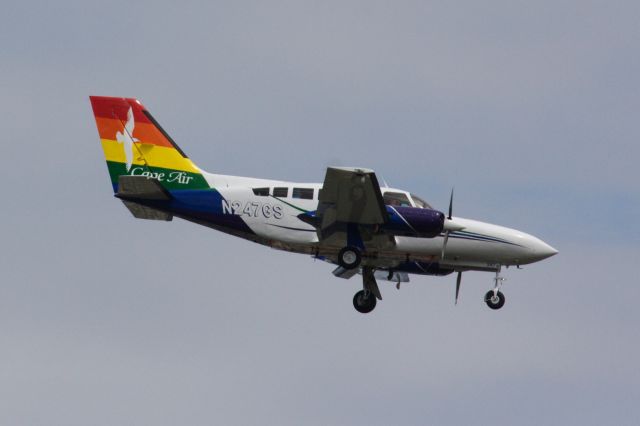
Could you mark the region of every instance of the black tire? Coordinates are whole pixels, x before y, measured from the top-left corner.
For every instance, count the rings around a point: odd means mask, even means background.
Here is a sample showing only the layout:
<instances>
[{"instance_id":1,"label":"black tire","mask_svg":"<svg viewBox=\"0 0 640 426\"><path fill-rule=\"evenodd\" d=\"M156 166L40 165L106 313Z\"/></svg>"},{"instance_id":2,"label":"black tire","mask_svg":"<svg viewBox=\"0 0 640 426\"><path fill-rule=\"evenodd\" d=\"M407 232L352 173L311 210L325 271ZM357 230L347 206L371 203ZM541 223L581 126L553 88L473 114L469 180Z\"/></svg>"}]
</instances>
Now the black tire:
<instances>
[{"instance_id":1,"label":"black tire","mask_svg":"<svg viewBox=\"0 0 640 426\"><path fill-rule=\"evenodd\" d=\"M368 298L366 295L365 291L361 290L355 294L353 300L353 304L356 310L361 313L365 314L371 312L375 308L377 301L375 297L372 292L368 292Z\"/></svg>"},{"instance_id":2,"label":"black tire","mask_svg":"<svg viewBox=\"0 0 640 426\"><path fill-rule=\"evenodd\" d=\"M497 300L494 299L494 292L495 291L491 290L486 293L485 297L485 301L488 307L494 310L497 310L503 307L505 303L505 297L503 293L499 291L497 293Z\"/></svg>"},{"instance_id":3,"label":"black tire","mask_svg":"<svg viewBox=\"0 0 640 426\"><path fill-rule=\"evenodd\" d=\"M360 265L362 257L359 248L348 246L341 249L338 255L338 264L346 269L355 269Z\"/></svg>"}]
</instances>

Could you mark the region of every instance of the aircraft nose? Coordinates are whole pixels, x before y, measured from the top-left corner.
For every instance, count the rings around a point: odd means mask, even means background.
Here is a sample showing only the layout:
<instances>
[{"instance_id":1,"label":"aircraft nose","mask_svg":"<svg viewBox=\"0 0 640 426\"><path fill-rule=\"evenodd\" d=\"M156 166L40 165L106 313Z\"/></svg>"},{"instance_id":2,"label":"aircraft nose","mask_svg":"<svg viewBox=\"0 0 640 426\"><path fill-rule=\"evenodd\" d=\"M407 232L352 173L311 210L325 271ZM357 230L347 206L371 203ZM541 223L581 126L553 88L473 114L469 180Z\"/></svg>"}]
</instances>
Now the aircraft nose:
<instances>
[{"instance_id":1,"label":"aircraft nose","mask_svg":"<svg viewBox=\"0 0 640 426\"><path fill-rule=\"evenodd\" d=\"M559 252L557 250L548 244L543 241L539 239L534 237L532 243L530 247L537 261L539 261L553 256Z\"/></svg>"}]
</instances>

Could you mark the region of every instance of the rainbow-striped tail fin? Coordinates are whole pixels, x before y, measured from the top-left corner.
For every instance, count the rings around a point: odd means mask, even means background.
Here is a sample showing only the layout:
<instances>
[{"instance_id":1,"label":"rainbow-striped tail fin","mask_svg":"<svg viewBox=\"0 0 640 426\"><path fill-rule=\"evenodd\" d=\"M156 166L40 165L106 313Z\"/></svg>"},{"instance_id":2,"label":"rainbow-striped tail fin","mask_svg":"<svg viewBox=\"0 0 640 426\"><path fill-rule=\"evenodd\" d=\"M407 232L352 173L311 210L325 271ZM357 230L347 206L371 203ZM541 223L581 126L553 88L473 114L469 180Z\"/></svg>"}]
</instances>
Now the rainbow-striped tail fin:
<instances>
[{"instance_id":1,"label":"rainbow-striped tail fin","mask_svg":"<svg viewBox=\"0 0 640 426\"><path fill-rule=\"evenodd\" d=\"M164 189L169 191L183 189L204 189L209 187L199 168L190 160L139 101L131 98L105 97L91 96L90 98L101 142L114 191L118 192L120 176L143 176L156 179Z\"/></svg>"}]
</instances>

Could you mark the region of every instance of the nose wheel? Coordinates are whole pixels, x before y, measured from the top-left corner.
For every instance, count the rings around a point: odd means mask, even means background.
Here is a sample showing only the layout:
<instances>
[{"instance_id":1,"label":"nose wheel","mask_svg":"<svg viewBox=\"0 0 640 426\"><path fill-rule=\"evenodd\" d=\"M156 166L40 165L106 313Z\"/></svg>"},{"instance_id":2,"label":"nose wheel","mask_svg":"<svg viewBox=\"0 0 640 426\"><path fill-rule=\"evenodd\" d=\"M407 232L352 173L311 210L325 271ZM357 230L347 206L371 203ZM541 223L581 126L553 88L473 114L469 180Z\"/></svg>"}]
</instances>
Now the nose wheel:
<instances>
[{"instance_id":1,"label":"nose wheel","mask_svg":"<svg viewBox=\"0 0 640 426\"><path fill-rule=\"evenodd\" d=\"M500 268L497 269L496 274L494 279L495 283L494 288L486 293L484 298L485 302L490 309L496 310L501 309L504 305L506 300L504 294L500 290L505 279L505 278L500 276Z\"/></svg>"},{"instance_id":2,"label":"nose wheel","mask_svg":"<svg viewBox=\"0 0 640 426\"><path fill-rule=\"evenodd\" d=\"M505 302L505 297L503 293L499 291L489 290L485 296L485 302L490 309L497 310L502 308Z\"/></svg>"}]
</instances>

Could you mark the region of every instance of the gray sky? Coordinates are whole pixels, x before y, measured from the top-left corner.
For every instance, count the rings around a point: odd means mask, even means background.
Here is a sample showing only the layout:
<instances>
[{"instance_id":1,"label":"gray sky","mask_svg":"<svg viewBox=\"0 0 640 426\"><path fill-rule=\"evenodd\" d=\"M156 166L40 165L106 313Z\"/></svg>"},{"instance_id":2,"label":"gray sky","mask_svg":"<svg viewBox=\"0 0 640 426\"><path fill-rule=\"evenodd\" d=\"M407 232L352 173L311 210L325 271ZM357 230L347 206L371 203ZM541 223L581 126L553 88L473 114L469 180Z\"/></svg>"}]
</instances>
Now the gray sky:
<instances>
[{"instance_id":1,"label":"gray sky","mask_svg":"<svg viewBox=\"0 0 640 426\"><path fill-rule=\"evenodd\" d=\"M337 425L350 424L525 424L639 424L640 416L638 274L634 267L640 258L639 116L640 106L640 7L637 1L337 2L112 2L63 1L57 2L9 2L0 18L0 119L4 164L0 172L4 187L0 258L0 425L218 424ZM370 316L356 313L350 301L360 282L334 279L329 265L301 256L278 252L177 220L168 224L136 220L113 198L88 99L89 94L139 97L196 163L207 171L301 181L321 181L327 164L372 167L392 185L413 191L444 209L451 186L456 185L455 214L523 229L559 248L559 256L521 270L507 270L505 309L492 313L481 298L491 286L491 274L465 273L460 305L453 307L455 277L416 277L399 292L383 283L383 301Z\"/></svg>"}]
</instances>

